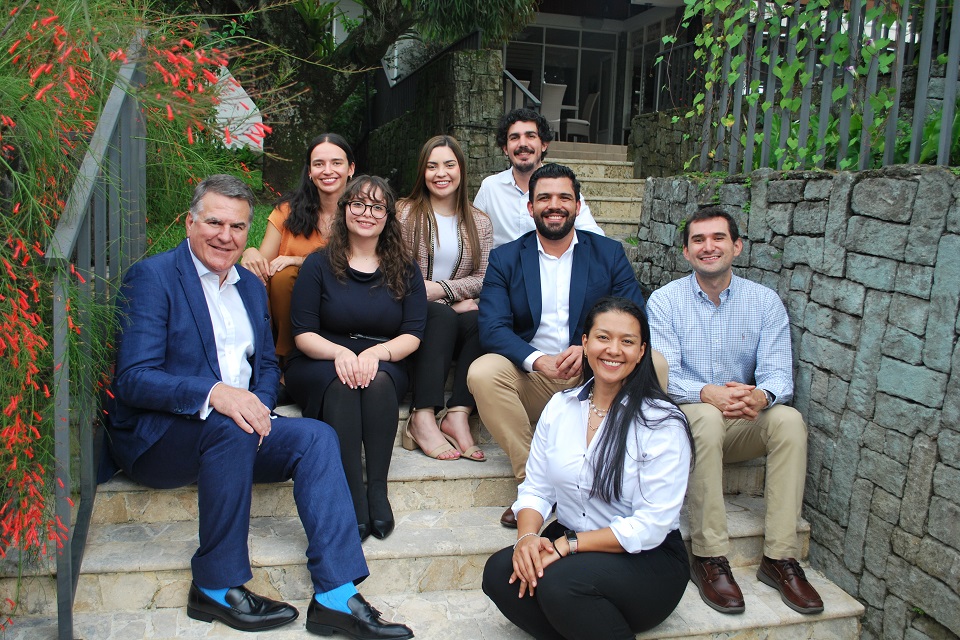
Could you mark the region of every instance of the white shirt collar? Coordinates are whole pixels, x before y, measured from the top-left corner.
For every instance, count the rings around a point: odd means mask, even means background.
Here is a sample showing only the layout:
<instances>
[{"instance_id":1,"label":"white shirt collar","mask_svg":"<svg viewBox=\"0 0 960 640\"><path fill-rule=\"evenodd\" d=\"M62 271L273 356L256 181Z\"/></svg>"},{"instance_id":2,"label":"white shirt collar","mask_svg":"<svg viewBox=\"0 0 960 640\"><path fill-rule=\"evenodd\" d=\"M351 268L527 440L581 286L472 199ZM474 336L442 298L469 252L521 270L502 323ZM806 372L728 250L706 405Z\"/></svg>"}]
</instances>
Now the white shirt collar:
<instances>
[{"instance_id":1,"label":"white shirt collar","mask_svg":"<svg viewBox=\"0 0 960 640\"><path fill-rule=\"evenodd\" d=\"M194 253L188 241L187 246L192 260L200 278L202 278L208 274L212 274L217 275L199 260ZM235 265L231 267L223 284L236 284L240 278L239 273Z\"/></svg>"}]
</instances>

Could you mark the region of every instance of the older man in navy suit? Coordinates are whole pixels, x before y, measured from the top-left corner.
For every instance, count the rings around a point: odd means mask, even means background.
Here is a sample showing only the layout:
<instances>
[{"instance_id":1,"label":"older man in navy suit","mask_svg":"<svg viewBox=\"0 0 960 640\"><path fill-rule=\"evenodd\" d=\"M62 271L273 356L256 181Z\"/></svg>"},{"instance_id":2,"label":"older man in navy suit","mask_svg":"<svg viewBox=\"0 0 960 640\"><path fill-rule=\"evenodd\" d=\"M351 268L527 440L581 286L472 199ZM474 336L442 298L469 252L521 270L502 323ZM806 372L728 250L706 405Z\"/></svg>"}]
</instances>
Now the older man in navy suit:
<instances>
[{"instance_id":1,"label":"older man in navy suit","mask_svg":"<svg viewBox=\"0 0 960 640\"><path fill-rule=\"evenodd\" d=\"M368 575L334 432L327 424L313 420L280 418L272 414L279 377L263 286L254 275L236 264L245 246L253 211L253 194L243 182L231 176L214 175L197 186L186 222L186 240L173 250L137 263L127 271L121 295L120 332L109 441L116 460L131 478L150 487L167 488L198 483L200 545L192 560L193 580L186 609L189 617L209 622L215 619L240 630L259 631L289 623L300 615L293 606L261 597L242 586L252 578L247 542L253 482L294 481L294 498L308 539L307 562L315 592L308 611L307 630L318 634L343 633L358 638L412 638L408 627L384 622L353 586Z\"/></svg>"},{"instance_id":2,"label":"older man in navy suit","mask_svg":"<svg viewBox=\"0 0 960 640\"><path fill-rule=\"evenodd\" d=\"M585 231L575 230L575 222L581 206L580 185L573 171L564 165L545 164L530 177L528 209L537 229L491 251L479 305L479 328L481 344L488 353L471 364L467 383L475 398L481 419L509 456L517 482L523 481L534 428L546 403L554 393L581 384L583 326L587 314L597 299L610 295L626 297L643 307L645 303L634 273L619 242ZM653 353L661 385L666 388L667 363L659 354ZM516 527L515 515L509 507L500 519L503 526Z\"/></svg>"}]
</instances>

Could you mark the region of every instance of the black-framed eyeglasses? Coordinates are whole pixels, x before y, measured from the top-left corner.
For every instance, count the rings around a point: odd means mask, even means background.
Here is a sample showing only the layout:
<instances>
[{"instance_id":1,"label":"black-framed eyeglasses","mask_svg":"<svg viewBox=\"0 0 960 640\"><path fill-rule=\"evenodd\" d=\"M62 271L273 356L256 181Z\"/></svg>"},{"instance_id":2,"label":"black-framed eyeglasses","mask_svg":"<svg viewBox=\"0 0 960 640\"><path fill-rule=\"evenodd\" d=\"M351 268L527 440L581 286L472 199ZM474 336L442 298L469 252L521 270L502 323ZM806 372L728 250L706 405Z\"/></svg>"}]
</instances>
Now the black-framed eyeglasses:
<instances>
[{"instance_id":1,"label":"black-framed eyeglasses","mask_svg":"<svg viewBox=\"0 0 960 640\"><path fill-rule=\"evenodd\" d=\"M369 209L372 216L376 219L381 219L385 217L387 213L387 209L386 205L378 203L371 204L367 204L361 201L351 201L347 203L347 207L351 214L358 217L363 215Z\"/></svg>"}]
</instances>

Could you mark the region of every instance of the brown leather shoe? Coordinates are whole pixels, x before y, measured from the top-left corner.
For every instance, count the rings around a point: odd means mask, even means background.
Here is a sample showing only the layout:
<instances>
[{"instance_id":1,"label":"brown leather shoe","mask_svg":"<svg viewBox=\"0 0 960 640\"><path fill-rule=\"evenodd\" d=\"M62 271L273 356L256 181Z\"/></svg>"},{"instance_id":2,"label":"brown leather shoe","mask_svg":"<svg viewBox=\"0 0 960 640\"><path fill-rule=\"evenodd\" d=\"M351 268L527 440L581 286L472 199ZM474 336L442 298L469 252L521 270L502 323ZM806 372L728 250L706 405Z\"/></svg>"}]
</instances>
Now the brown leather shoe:
<instances>
[{"instance_id":1,"label":"brown leather shoe","mask_svg":"<svg viewBox=\"0 0 960 640\"><path fill-rule=\"evenodd\" d=\"M513 512L511 507L508 507L501 516L500 521L501 525L508 528L517 529L517 522L515 514Z\"/></svg>"},{"instance_id":2,"label":"brown leather shoe","mask_svg":"<svg viewBox=\"0 0 960 640\"><path fill-rule=\"evenodd\" d=\"M807 580L803 570L795 558L791 558L776 560L763 556L762 561L758 569L757 578L762 582L778 590L784 603L790 608L800 613L805 614L819 613L823 611L823 602L816 590Z\"/></svg>"},{"instance_id":3,"label":"brown leather shoe","mask_svg":"<svg viewBox=\"0 0 960 640\"><path fill-rule=\"evenodd\" d=\"M722 613L735 614L741 613L746 609L742 593L734 578L726 556L712 557L700 557L694 555L691 567L691 579L697 587L701 597L708 606Z\"/></svg>"}]
</instances>

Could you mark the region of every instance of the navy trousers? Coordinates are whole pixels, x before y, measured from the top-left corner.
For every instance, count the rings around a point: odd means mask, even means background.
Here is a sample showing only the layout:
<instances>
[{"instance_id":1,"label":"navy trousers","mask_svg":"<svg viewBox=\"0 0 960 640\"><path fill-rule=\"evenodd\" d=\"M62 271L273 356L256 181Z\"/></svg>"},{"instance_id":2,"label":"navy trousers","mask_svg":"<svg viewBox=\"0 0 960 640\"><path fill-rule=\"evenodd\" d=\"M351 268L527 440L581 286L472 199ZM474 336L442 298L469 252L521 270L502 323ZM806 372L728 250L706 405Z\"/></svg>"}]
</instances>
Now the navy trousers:
<instances>
[{"instance_id":1,"label":"navy trousers","mask_svg":"<svg viewBox=\"0 0 960 640\"><path fill-rule=\"evenodd\" d=\"M173 488L194 483L198 485L199 527L199 547L192 560L193 578L199 586L215 589L242 585L252 578L248 547L252 483L294 481L294 498L308 540L307 565L316 592L325 592L349 582L358 583L369 575L361 547L350 495L340 461L338 438L327 423L301 418L275 418L270 433L258 448L259 435L245 433L229 418L213 411L205 422L170 416L170 425L162 438L134 461L118 461L131 478L144 485L156 488ZM111 434L114 439L133 436L131 431L114 429Z\"/></svg>"}]
</instances>

